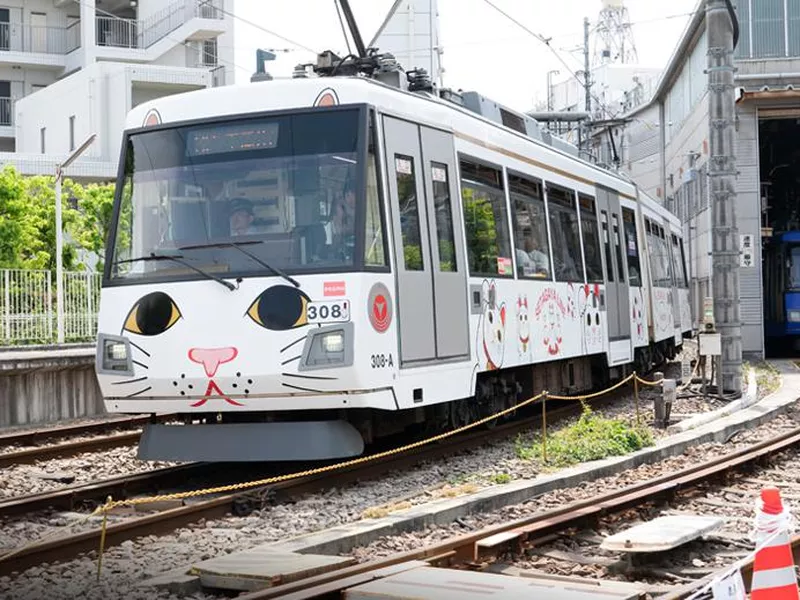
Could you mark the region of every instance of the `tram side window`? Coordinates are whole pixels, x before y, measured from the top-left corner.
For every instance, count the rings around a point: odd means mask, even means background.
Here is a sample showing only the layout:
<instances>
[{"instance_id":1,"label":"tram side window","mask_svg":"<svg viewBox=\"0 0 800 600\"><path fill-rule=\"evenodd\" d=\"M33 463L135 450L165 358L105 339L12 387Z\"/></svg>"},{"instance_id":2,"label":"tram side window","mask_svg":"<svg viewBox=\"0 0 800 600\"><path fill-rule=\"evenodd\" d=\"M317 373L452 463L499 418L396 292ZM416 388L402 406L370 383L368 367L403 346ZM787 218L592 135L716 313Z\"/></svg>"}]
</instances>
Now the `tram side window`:
<instances>
[{"instance_id":1,"label":"tram side window","mask_svg":"<svg viewBox=\"0 0 800 600\"><path fill-rule=\"evenodd\" d=\"M515 175L508 175L514 229L515 251L517 262L517 273L520 278L550 279L551 273L546 215L541 182Z\"/></svg>"},{"instance_id":2,"label":"tram side window","mask_svg":"<svg viewBox=\"0 0 800 600\"><path fill-rule=\"evenodd\" d=\"M602 260L601 255L596 212L594 199L583 194L579 194L579 198L582 238L584 250L587 280L590 283L602 283L603 279Z\"/></svg>"},{"instance_id":3,"label":"tram side window","mask_svg":"<svg viewBox=\"0 0 800 600\"><path fill-rule=\"evenodd\" d=\"M365 239L364 254L365 266L369 267L386 266L385 242L383 232L381 209L381 201L377 175L378 169L377 156L375 150L375 136L374 115L371 115L370 125L369 148L367 164L366 201Z\"/></svg>"},{"instance_id":4,"label":"tram side window","mask_svg":"<svg viewBox=\"0 0 800 600\"><path fill-rule=\"evenodd\" d=\"M641 270L638 245L638 241L636 233L636 225L633 211L623 208L622 213L624 234L629 280L631 287L641 287L642 284L640 270Z\"/></svg>"},{"instance_id":5,"label":"tram side window","mask_svg":"<svg viewBox=\"0 0 800 600\"><path fill-rule=\"evenodd\" d=\"M670 257L670 252L668 239L665 235L663 227L659 226L659 237L662 249L662 258L664 266L665 277L663 287L672 287L675 280L673 277L672 261Z\"/></svg>"},{"instance_id":6,"label":"tram side window","mask_svg":"<svg viewBox=\"0 0 800 600\"><path fill-rule=\"evenodd\" d=\"M684 275L684 277L686 284L685 286L688 290L689 286L689 281L687 271L687 267L685 257L683 241L682 239L679 239L680 249L681 263Z\"/></svg>"},{"instance_id":7,"label":"tram side window","mask_svg":"<svg viewBox=\"0 0 800 600\"><path fill-rule=\"evenodd\" d=\"M672 253L675 265L676 274L675 274L676 286L680 288L688 288L688 283L686 279L685 265L684 264L681 255L681 249L679 244L678 237L674 234L671 235L672 241Z\"/></svg>"},{"instance_id":8,"label":"tram side window","mask_svg":"<svg viewBox=\"0 0 800 600\"><path fill-rule=\"evenodd\" d=\"M442 163L431 162L431 169L435 216L438 243L440 272L457 272L453 219L452 206L450 194L448 166Z\"/></svg>"},{"instance_id":9,"label":"tram side window","mask_svg":"<svg viewBox=\"0 0 800 600\"><path fill-rule=\"evenodd\" d=\"M547 197L552 245L555 277L557 281L583 283L583 276L578 221L578 216L575 204L574 193L548 183L547 188Z\"/></svg>"},{"instance_id":10,"label":"tram side window","mask_svg":"<svg viewBox=\"0 0 800 600\"><path fill-rule=\"evenodd\" d=\"M413 157L396 154L394 158L397 183L398 197L400 211L401 229L405 269L409 271L420 271L424 269L421 247L420 222L416 182Z\"/></svg>"},{"instance_id":11,"label":"tram side window","mask_svg":"<svg viewBox=\"0 0 800 600\"><path fill-rule=\"evenodd\" d=\"M618 273L620 282L624 284L625 280L623 263L622 248L618 216L616 214L612 214L614 240L616 252Z\"/></svg>"},{"instance_id":12,"label":"tram side window","mask_svg":"<svg viewBox=\"0 0 800 600\"><path fill-rule=\"evenodd\" d=\"M663 271L663 264L661 258L660 242L657 236L657 226L653 225L649 220L645 220L646 237L649 252L648 254L650 262L653 287L662 287L664 278Z\"/></svg>"},{"instance_id":13,"label":"tram side window","mask_svg":"<svg viewBox=\"0 0 800 600\"><path fill-rule=\"evenodd\" d=\"M607 214L606 211L601 211L601 222L603 238L603 242L605 250L605 256L607 269L608 281L611 282L615 281L614 275L614 271L611 252L611 247Z\"/></svg>"},{"instance_id":14,"label":"tram side window","mask_svg":"<svg viewBox=\"0 0 800 600\"><path fill-rule=\"evenodd\" d=\"M460 162L461 180L461 189L470 273L474 275L503 276L513 276L510 236L508 228L507 205L502 181L502 171L463 160Z\"/></svg>"}]
</instances>

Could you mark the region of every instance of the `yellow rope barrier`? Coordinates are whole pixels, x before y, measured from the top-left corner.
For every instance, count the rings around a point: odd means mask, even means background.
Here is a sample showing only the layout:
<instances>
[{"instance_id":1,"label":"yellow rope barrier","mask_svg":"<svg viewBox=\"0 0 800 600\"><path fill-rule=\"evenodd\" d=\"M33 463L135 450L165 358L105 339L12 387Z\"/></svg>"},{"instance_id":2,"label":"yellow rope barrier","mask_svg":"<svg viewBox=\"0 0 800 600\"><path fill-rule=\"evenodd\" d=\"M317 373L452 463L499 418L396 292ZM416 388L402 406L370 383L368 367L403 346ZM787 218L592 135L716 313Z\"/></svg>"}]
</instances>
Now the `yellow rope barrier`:
<instances>
[{"instance_id":1,"label":"yellow rope barrier","mask_svg":"<svg viewBox=\"0 0 800 600\"><path fill-rule=\"evenodd\" d=\"M330 465L252 481L189 491L123 500L112 500L110 496L103 505L99 506L91 513L67 526L67 530L90 519L99 514L103 514L98 562L98 581L101 575L102 561L105 543L108 513L115 508L125 506L133 506L173 500L179 500L226 492L234 492L335 471L406 452L453 436L459 433L469 430L518 410L541 399L543 403L543 426L546 426L544 399L564 401L586 401L609 393L634 380L646 385L655 386L660 385L663 379L653 383L642 379L634 373L612 386L596 393L577 396L565 396L551 395L545 391L504 410L453 430L390 450ZM0 562L7 560L26 548L63 533L64 528L46 535L38 540L1 556Z\"/></svg>"}]
</instances>

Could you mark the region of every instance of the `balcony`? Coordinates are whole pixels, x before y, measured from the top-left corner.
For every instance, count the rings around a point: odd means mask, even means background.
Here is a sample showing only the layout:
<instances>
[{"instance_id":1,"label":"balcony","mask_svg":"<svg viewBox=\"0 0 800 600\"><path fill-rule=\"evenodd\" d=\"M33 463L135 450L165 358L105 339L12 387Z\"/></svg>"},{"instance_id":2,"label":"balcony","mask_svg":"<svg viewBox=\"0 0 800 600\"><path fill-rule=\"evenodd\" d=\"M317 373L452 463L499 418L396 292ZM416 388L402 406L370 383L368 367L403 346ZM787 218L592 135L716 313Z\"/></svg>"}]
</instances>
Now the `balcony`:
<instances>
[{"instance_id":1,"label":"balcony","mask_svg":"<svg viewBox=\"0 0 800 600\"><path fill-rule=\"evenodd\" d=\"M193 18L220 20L224 20L224 14L214 3L207 0L179 0L143 20L127 19L105 15L96 17L96 38L98 46L137 49L146 49L163 39Z\"/></svg>"},{"instance_id":2,"label":"balcony","mask_svg":"<svg viewBox=\"0 0 800 600\"><path fill-rule=\"evenodd\" d=\"M75 35L75 27L41 26L36 26L26 23L0 22L0 52L17 52L64 55L76 48L70 45L79 43L79 35Z\"/></svg>"}]
</instances>

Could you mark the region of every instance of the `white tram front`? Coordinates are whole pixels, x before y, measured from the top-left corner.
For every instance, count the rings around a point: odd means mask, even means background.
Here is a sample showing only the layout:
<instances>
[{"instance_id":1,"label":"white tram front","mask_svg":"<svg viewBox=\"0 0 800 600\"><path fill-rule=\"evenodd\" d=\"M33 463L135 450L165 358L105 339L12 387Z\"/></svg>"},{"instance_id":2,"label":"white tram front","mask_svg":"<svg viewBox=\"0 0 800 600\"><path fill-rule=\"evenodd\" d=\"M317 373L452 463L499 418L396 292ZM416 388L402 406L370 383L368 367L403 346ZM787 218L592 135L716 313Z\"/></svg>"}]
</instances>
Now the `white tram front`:
<instances>
[{"instance_id":1,"label":"white tram front","mask_svg":"<svg viewBox=\"0 0 800 600\"><path fill-rule=\"evenodd\" d=\"M680 336L655 339L652 287L640 192L628 181L432 95L401 91L364 78L313 78L217 88L162 98L131 110L126 129L100 306L97 374L109 413L176 413L181 423L147 426L140 444L139 458L164 460L253 461L324 459L361 454L366 440L415 424L452 427L505 407L537 389L578 391L628 371L660 347L667 355L680 345ZM671 335L683 326L680 312L663 311ZM650 214L664 211L651 201ZM665 245L664 260L676 258Z\"/></svg>"}]
</instances>

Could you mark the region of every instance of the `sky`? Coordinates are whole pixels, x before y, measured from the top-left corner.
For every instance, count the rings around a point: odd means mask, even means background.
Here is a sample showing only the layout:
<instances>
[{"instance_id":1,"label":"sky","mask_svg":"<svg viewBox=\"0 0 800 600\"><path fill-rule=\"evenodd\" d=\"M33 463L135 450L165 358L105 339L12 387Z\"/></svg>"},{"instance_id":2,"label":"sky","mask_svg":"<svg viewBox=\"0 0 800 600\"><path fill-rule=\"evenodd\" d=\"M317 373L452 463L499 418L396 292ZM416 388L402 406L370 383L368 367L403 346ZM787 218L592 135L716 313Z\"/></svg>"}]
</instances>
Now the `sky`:
<instances>
[{"instance_id":1,"label":"sky","mask_svg":"<svg viewBox=\"0 0 800 600\"><path fill-rule=\"evenodd\" d=\"M553 77L554 84L565 77L567 69L547 46L494 9L486 0L438 0L440 41L443 48L444 85L455 89L474 90L519 111L528 111L546 96L547 71L558 68L562 74ZM267 70L275 77L289 77L296 64L315 62L315 53L329 49L342 56L346 54L346 46L333 0L235 0L234 9L236 83L246 83L255 69L255 49L279 50L276 61L267 63ZM574 72L582 69L583 18L588 17L591 25L596 24L602 0L491 0L495 5L534 32L551 39L550 45ZM641 66L662 67L666 65L698 0L672 0L665 2L650 0L625 0ZM369 43L392 5L392 0L349 0L365 43Z\"/></svg>"}]
</instances>

